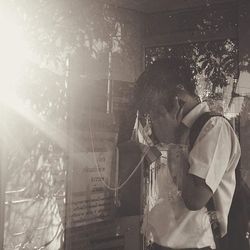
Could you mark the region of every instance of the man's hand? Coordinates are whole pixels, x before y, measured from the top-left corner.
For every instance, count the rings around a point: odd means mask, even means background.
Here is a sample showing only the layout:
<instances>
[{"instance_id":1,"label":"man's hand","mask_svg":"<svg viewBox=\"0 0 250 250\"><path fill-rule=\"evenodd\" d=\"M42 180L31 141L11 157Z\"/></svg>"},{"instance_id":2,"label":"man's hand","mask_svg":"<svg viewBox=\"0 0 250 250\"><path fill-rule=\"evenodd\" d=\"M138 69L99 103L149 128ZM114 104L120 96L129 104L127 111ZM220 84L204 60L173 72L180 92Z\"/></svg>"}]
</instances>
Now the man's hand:
<instances>
[{"instance_id":1,"label":"man's hand","mask_svg":"<svg viewBox=\"0 0 250 250\"><path fill-rule=\"evenodd\" d=\"M167 144L176 142L176 131L178 128L183 116L183 109L180 104L177 96L174 100L173 107L172 109L169 113L166 108L162 105L156 110L151 112L150 115L152 121L152 125L154 133L158 140L161 142L167 143Z\"/></svg>"}]
</instances>

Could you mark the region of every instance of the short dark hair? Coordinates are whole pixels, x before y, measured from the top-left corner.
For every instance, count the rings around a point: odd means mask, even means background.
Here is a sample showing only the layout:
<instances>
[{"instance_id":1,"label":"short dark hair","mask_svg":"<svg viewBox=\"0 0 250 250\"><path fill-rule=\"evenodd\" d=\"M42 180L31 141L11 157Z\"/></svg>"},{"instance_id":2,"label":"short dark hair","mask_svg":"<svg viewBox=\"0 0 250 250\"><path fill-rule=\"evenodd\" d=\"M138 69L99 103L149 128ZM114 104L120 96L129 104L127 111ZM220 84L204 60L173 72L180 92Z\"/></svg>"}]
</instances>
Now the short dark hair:
<instances>
[{"instance_id":1,"label":"short dark hair","mask_svg":"<svg viewBox=\"0 0 250 250\"><path fill-rule=\"evenodd\" d=\"M191 95L195 95L196 85L195 76L190 64L187 60L172 57L168 58L160 59L149 65L143 73L141 74L136 83L135 92L135 101L137 108L144 113L148 113L153 108L160 104L164 105L169 112L172 108L173 100L177 93L177 85L182 84L189 93Z\"/></svg>"}]
</instances>

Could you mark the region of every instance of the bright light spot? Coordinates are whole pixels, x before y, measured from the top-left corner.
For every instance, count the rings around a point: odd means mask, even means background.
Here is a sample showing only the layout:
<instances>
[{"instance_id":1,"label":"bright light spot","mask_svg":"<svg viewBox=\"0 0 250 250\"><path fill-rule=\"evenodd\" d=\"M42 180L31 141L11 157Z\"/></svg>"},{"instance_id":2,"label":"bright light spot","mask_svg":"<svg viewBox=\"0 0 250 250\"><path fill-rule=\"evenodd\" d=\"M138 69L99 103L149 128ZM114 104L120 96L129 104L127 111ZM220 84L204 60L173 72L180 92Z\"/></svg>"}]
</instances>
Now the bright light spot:
<instances>
[{"instance_id":1,"label":"bright light spot","mask_svg":"<svg viewBox=\"0 0 250 250\"><path fill-rule=\"evenodd\" d=\"M20 82L21 77L24 70L25 65L27 61L28 52L27 45L22 32L22 27L18 26L17 20L9 14L6 14L9 12L1 13L5 11L3 9L0 13L0 32L1 30L0 48L0 101L4 101L4 103L13 102L17 98L16 93L17 87Z\"/></svg>"}]
</instances>

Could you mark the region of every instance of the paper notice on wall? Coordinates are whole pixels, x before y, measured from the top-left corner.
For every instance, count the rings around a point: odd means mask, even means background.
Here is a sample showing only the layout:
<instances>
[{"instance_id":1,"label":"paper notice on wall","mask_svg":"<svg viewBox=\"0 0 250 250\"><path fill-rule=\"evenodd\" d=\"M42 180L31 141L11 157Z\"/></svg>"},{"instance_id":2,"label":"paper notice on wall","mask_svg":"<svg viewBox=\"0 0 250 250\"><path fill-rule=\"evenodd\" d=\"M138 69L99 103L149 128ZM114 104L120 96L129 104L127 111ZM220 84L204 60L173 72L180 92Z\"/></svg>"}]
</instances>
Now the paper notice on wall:
<instances>
[{"instance_id":1,"label":"paper notice on wall","mask_svg":"<svg viewBox=\"0 0 250 250\"><path fill-rule=\"evenodd\" d=\"M68 168L68 174L67 205L66 226L69 228L83 226L105 221L112 219L114 214L114 191L108 187L114 187L115 177L115 161L117 137L117 129L114 124L112 115L106 114L94 113L88 114L82 113L72 124L73 128L70 132L70 141L69 150L70 154Z\"/></svg>"},{"instance_id":2,"label":"paper notice on wall","mask_svg":"<svg viewBox=\"0 0 250 250\"><path fill-rule=\"evenodd\" d=\"M107 186L113 186L113 179L114 173L113 160L114 150L110 149L102 152L83 152L73 153L71 157L70 189L68 200L68 206L67 227L73 227L86 225L93 223L104 221L112 218L114 210L113 193Z\"/></svg>"}]
</instances>

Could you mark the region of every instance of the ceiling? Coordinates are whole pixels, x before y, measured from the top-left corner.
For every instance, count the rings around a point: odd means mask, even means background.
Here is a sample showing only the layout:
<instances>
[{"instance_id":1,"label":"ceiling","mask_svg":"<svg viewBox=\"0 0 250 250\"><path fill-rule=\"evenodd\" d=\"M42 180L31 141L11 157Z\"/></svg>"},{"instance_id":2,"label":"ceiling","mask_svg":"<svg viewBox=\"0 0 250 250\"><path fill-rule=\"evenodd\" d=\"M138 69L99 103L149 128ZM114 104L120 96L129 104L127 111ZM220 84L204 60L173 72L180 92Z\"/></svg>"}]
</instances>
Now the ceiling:
<instances>
[{"instance_id":1,"label":"ceiling","mask_svg":"<svg viewBox=\"0 0 250 250\"><path fill-rule=\"evenodd\" d=\"M106 0L107 3L119 7L129 9L146 13L152 13L164 11L171 11L196 7L203 6L208 6L212 4L217 4L236 1L237 0Z\"/></svg>"}]
</instances>

